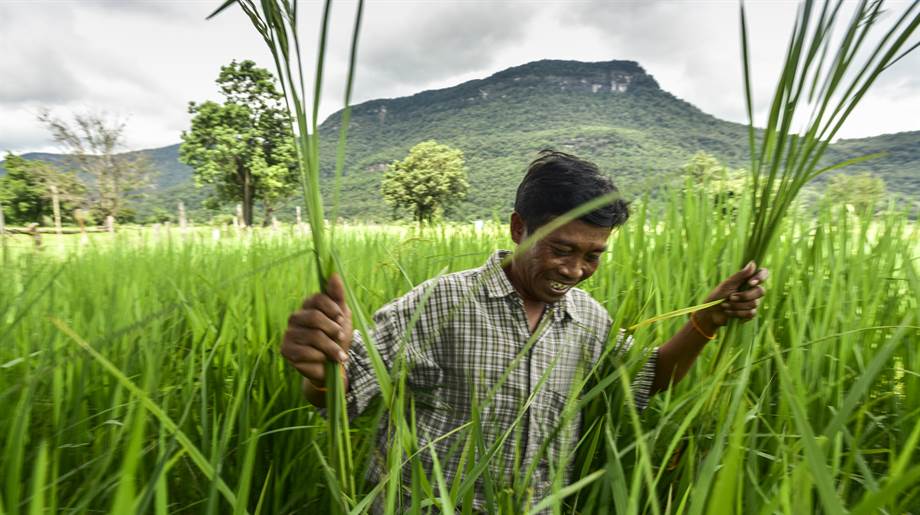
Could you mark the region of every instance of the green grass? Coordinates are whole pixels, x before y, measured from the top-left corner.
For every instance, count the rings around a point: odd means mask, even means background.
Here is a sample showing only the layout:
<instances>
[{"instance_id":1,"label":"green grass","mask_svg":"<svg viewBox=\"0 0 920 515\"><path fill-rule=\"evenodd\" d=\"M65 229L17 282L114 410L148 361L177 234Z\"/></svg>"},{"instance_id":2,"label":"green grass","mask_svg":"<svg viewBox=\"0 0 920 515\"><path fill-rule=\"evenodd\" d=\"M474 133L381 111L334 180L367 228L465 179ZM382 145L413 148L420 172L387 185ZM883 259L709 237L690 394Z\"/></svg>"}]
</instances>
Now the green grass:
<instances>
[{"instance_id":1,"label":"green grass","mask_svg":"<svg viewBox=\"0 0 920 515\"><path fill-rule=\"evenodd\" d=\"M327 450L327 422L301 398L299 377L276 352L289 314L317 284L308 237L289 227L214 240L209 229L155 236L149 230L96 236L86 245L50 238L39 254L21 240L8 246L0 273L0 435L0 512L42 512L245 513L323 512L335 503L334 475L320 463ZM916 451L920 430L920 294L920 229L896 214L866 222L840 212L822 212L817 219L791 216L782 225L764 263L774 271L759 321L743 326L742 345L727 349L717 364L711 347L680 386L656 398L643 414L630 409L627 371L634 370L650 347L663 342L684 320L665 320L636 330L637 349L622 362L612 355L604 359L565 414L583 410L585 429L579 446L553 466L559 472L573 459L575 474L566 485L558 475L553 496L529 501L558 511L637 513L770 512L916 512L920 507L920 457ZM586 286L622 327L701 301L710 286L733 270L744 251L737 230L751 204L740 198L727 216L702 193L674 193L661 208L637 202L633 218L615 234L601 269ZM488 225L479 233L470 226L441 226L421 230L393 227L339 227L335 240L339 263L365 319L380 305L437 273L479 266L494 248L509 248L506 227ZM416 465L421 452L410 420L394 416L399 440L390 456L394 471L408 459L418 508L463 504L474 476L495 484L496 503L509 513L523 509L527 479L491 477L487 449L477 449L475 422L462 429L466 476L455 484ZM357 495L342 507L369 509L371 492L395 507L397 474L379 487L362 481L375 421L372 413L350 425ZM401 370L392 375L393 399L411 407Z\"/></svg>"}]
</instances>

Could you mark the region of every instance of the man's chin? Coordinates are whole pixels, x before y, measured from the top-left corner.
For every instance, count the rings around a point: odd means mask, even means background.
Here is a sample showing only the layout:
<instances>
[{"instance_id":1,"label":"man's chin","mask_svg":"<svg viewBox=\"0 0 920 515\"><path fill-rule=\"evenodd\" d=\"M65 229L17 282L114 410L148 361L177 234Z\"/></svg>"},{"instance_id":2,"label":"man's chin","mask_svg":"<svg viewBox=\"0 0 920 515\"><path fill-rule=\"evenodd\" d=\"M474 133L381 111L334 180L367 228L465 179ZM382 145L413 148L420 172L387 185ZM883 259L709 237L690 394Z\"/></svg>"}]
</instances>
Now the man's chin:
<instances>
[{"instance_id":1,"label":"man's chin","mask_svg":"<svg viewBox=\"0 0 920 515\"><path fill-rule=\"evenodd\" d=\"M569 290L561 292L551 289L549 289L543 293L542 298L543 302L550 303L558 302L562 299Z\"/></svg>"}]
</instances>

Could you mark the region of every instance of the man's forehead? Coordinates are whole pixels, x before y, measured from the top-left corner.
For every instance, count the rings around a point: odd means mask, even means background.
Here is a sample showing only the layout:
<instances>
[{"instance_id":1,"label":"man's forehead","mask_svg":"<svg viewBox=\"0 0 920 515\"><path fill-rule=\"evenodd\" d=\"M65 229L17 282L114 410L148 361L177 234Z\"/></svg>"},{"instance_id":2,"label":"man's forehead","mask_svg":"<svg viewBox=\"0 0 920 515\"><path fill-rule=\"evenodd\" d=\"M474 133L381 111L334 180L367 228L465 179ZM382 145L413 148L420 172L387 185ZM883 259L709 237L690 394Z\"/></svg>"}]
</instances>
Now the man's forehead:
<instances>
[{"instance_id":1,"label":"man's forehead","mask_svg":"<svg viewBox=\"0 0 920 515\"><path fill-rule=\"evenodd\" d=\"M573 245L599 247L606 250L606 244L609 237L612 232L612 228L596 226L579 220L575 220L560 227L545 237L546 241L556 243L563 243Z\"/></svg>"}]
</instances>

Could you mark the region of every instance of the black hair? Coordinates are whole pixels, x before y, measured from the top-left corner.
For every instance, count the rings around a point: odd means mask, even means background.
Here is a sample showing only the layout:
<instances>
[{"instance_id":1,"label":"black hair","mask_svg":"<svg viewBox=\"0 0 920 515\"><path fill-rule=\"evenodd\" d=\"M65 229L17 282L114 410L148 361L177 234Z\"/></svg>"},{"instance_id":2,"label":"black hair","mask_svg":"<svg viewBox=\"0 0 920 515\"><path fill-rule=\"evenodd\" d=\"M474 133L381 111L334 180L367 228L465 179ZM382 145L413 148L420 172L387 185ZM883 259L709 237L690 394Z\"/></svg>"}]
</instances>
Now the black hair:
<instances>
[{"instance_id":1,"label":"black hair","mask_svg":"<svg viewBox=\"0 0 920 515\"><path fill-rule=\"evenodd\" d=\"M528 232L532 232L552 219L596 198L618 190L609 178L602 174L596 164L566 153L547 149L541 151L536 159L529 165L524 178L518 187L515 200L514 209L524 220ZM609 203L580 217L581 221L597 226L615 228L626 222L629 216L628 203L619 197Z\"/></svg>"}]
</instances>

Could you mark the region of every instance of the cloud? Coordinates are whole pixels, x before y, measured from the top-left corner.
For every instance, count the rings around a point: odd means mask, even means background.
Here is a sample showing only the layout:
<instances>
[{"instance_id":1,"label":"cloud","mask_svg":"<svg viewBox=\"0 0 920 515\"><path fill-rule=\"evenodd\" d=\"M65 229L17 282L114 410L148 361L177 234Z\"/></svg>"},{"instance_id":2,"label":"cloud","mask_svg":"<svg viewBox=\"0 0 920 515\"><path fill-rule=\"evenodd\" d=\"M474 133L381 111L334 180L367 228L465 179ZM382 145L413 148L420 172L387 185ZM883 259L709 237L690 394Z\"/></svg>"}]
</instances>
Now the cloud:
<instances>
[{"instance_id":1,"label":"cloud","mask_svg":"<svg viewBox=\"0 0 920 515\"><path fill-rule=\"evenodd\" d=\"M0 63L0 104L15 104L34 101L49 103L60 103L81 98L86 92L84 85L77 77L71 62L56 48L47 42L43 32L32 26L35 20L16 12L10 8L0 6ZM63 25L57 33L63 38L67 37L66 25L70 17L65 9L59 19Z\"/></svg>"},{"instance_id":2,"label":"cloud","mask_svg":"<svg viewBox=\"0 0 920 515\"><path fill-rule=\"evenodd\" d=\"M159 5L141 2L131 5L109 2L82 4L32 2L11 7L0 3L0 97L0 146L28 151L28 142L45 150L51 142L33 116L41 108L50 108L62 116L75 112L106 111L128 121L127 135L129 146L155 147L178 142L180 131L174 127L187 124L186 102L213 96L215 78L220 65L235 57L248 57L258 37L240 37L255 31L240 31L241 14L223 16L221 20L206 23L205 18L213 4L188 3L184 11L171 7L175 17L149 16Z\"/></svg>"},{"instance_id":3,"label":"cloud","mask_svg":"<svg viewBox=\"0 0 920 515\"><path fill-rule=\"evenodd\" d=\"M4 59L0 64L0 77L5 77L0 83L0 104L18 104L24 102L38 102L56 104L77 100L83 97L87 91L85 86L77 77L69 65L60 55L43 48L35 48L9 59ZM5 45L0 44L0 54L6 53Z\"/></svg>"},{"instance_id":4,"label":"cloud","mask_svg":"<svg viewBox=\"0 0 920 515\"><path fill-rule=\"evenodd\" d=\"M586 61L637 60L668 91L721 118L742 122L745 118L741 81L737 3L733 2L660 0L611 2L596 0L486 2L479 0L430 1L394 0L366 2L353 101L410 95L426 89L447 87L537 59L573 59ZM38 149L48 145L28 111L47 106L63 114L68 111L105 110L128 119L128 140L131 147L153 147L177 143L182 129L188 126L187 102L220 98L214 82L220 67L233 59L251 59L274 73L274 64L266 46L238 7L230 8L213 20L204 21L220 2L151 0L65 2L37 0L12 4L0 2L0 147L34 142ZM885 74L864 102L873 109L857 110L861 123L847 125L845 137L897 130L916 129L920 75L920 52L916 52ZM758 112L762 112L770 98L794 14L796 2L748 2ZM341 108L356 1L333 3L320 119ZM300 23L306 82L311 83L322 2L301 2Z\"/></svg>"},{"instance_id":5,"label":"cloud","mask_svg":"<svg viewBox=\"0 0 920 515\"><path fill-rule=\"evenodd\" d=\"M916 72L920 69L920 47L887 69L879 79L879 85L897 85L902 88L920 91L920 73Z\"/></svg>"},{"instance_id":6,"label":"cloud","mask_svg":"<svg viewBox=\"0 0 920 515\"><path fill-rule=\"evenodd\" d=\"M116 1L106 0L81 0L85 6L99 11L105 15L120 14L143 17L159 17L169 21L174 21L189 11L189 2L174 0L120 0ZM214 9L221 4L214 2L208 4Z\"/></svg>"},{"instance_id":7,"label":"cloud","mask_svg":"<svg viewBox=\"0 0 920 515\"><path fill-rule=\"evenodd\" d=\"M561 12L565 23L593 28L600 39L612 52L638 61L657 79L662 88L720 118L743 123L748 122L744 101L740 39L740 16L738 5L733 2L682 2L661 0L611 3L599 0L572 3ZM920 96L920 52L914 52L882 75L842 129L840 135L846 137L861 137L888 132L917 129L917 116L908 114L920 111L917 101ZM764 125L783 61L798 4L794 2L747 2L746 8L755 115L755 122ZM853 4L844 4L838 24L838 32L849 20ZM904 9L905 3L893 3L892 10L899 13ZM870 48L873 43L871 35L865 45ZM876 40L884 30L874 31Z\"/></svg>"},{"instance_id":8,"label":"cloud","mask_svg":"<svg viewBox=\"0 0 920 515\"><path fill-rule=\"evenodd\" d=\"M18 11L7 7L0 7L0 16L5 22L0 33L0 74L4 79L0 84L0 103L36 103L59 105L77 101L87 102L108 101L119 96L119 91L132 88L155 94L160 87L155 73L138 62L136 51L139 33L153 34L155 30L144 30L137 25L151 22L122 23L117 14L94 15L66 4L56 5L36 3Z\"/></svg>"},{"instance_id":9,"label":"cloud","mask_svg":"<svg viewBox=\"0 0 920 515\"><path fill-rule=\"evenodd\" d=\"M381 82L389 88L401 85L425 84L441 80L446 76L462 75L471 71L488 69L493 61L493 57L499 49L516 44L525 36L529 22L537 11L523 2L487 4L476 2L453 3L425 4L425 8L419 8L419 4L407 3L394 10L391 3L370 4L367 14L368 22L361 37L360 67L361 73L376 83Z\"/></svg>"},{"instance_id":10,"label":"cloud","mask_svg":"<svg viewBox=\"0 0 920 515\"><path fill-rule=\"evenodd\" d=\"M37 110L22 107L14 109L10 109L0 106L0 160L8 152L19 154L27 152L41 151L54 152L58 150L48 133L37 120Z\"/></svg>"},{"instance_id":11,"label":"cloud","mask_svg":"<svg viewBox=\"0 0 920 515\"><path fill-rule=\"evenodd\" d=\"M600 1L581 2L564 12L570 23L594 27L608 45L620 54L631 56L657 78L662 88L696 105L705 111L734 121L745 121L741 67L739 8L734 2L679 2L659 1L608 4ZM776 2L771 4L753 3L747 6L749 19L757 21L750 25L752 67L758 77L772 77L781 65L787 32L776 27L791 27L795 5L791 3ZM769 81L755 81L754 99L768 102L773 84Z\"/></svg>"}]
</instances>

